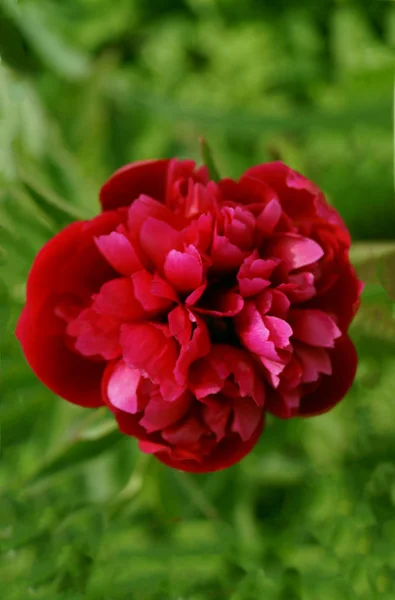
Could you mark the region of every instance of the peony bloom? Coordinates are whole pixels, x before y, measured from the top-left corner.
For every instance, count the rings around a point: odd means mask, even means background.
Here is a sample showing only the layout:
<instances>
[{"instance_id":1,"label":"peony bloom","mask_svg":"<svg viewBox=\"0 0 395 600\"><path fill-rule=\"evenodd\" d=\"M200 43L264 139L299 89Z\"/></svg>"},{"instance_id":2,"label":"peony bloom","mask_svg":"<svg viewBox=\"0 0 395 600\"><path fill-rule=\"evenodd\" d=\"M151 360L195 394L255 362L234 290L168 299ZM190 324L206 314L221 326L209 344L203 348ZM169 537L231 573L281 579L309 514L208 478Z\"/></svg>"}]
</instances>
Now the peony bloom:
<instances>
[{"instance_id":1,"label":"peony bloom","mask_svg":"<svg viewBox=\"0 0 395 600\"><path fill-rule=\"evenodd\" d=\"M354 378L358 358L346 332L358 307L361 285L349 260L350 235L336 211L328 205L321 191L311 182L278 161L251 168L237 181L227 179L211 182L206 167L197 168L192 161L160 160L130 164L116 172L100 191L102 213L90 221L72 223L44 246L32 266L27 285L27 302L17 326L17 335L29 364L41 380L58 395L71 402L88 407L109 406L123 432L139 439L140 448L172 467L193 472L213 471L232 465L250 451L261 435L266 410L282 418L315 415L329 410L344 397Z\"/></svg>"}]
</instances>

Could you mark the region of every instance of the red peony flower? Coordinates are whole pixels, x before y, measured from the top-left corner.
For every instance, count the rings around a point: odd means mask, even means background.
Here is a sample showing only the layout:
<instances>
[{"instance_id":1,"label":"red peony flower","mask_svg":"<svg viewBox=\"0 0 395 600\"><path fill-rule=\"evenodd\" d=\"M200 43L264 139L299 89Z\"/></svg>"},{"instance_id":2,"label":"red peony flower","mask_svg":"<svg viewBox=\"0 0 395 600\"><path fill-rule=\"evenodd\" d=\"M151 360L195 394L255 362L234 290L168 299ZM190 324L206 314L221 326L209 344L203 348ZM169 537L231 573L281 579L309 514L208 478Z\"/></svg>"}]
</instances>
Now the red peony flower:
<instances>
[{"instance_id":1,"label":"red peony flower","mask_svg":"<svg viewBox=\"0 0 395 600\"><path fill-rule=\"evenodd\" d=\"M192 161L162 160L130 164L116 172L101 189L102 214L90 221L73 223L48 242L39 253L29 274L26 304L16 330L26 358L38 377L54 392L69 401L89 408L106 404L114 414L122 432L138 438L141 450L152 454L171 467L194 472L214 471L234 464L251 450L261 435L266 410L284 418L315 415L329 410L344 397L354 378L358 358L346 332L359 304L361 286L349 261L350 238L345 225L314 184L278 161L249 169L238 182L228 179L211 182L206 167L196 168Z\"/></svg>"}]
</instances>

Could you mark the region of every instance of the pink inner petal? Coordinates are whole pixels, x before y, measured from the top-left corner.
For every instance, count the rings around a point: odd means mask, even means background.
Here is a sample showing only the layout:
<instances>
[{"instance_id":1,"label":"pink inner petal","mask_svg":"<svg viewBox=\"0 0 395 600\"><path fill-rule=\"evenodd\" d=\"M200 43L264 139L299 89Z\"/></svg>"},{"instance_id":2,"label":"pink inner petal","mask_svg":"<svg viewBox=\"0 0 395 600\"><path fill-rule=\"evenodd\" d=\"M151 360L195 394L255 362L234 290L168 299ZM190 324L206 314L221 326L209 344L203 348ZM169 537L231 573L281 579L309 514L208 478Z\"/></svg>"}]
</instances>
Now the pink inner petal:
<instances>
[{"instance_id":1,"label":"pink inner petal","mask_svg":"<svg viewBox=\"0 0 395 600\"><path fill-rule=\"evenodd\" d=\"M257 220L257 227L264 235L268 235L272 233L277 224L280 219L282 211L279 201L274 197L264 208L260 214Z\"/></svg>"},{"instance_id":2,"label":"pink inner petal","mask_svg":"<svg viewBox=\"0 0 395 600\"><path fill-rule=\"evenodd\" d=\"M295 234L279 234L270 241L268 251L276 257L280 258L289 270L296 269L313 263L319 260L324 255L324 251L318 243L311 239Z\"/></svg>"},{"instance_id":3,"label":"pink inner petal","mask_svg":"<svg viewBox=\"0 0 395 600\"><path fill-rule=\"evenodd\" d=\"M124 321L135 320L139 320L144 316L145 312L142 306L135 295L135 290L132 281L128 278L121 278L110 280L101 287L99 294L95 295L93 301L92 308L97 312L104 316L113 317Z\"/></svg>"},{"instance_id":4,"label":"pink inner petal","mask_svg":"<svg viewBox=\"0 0 395 600\"><path fill-rule=\"evenodd\" d=\"M121 348L119 340L119 321L111 317L101 316L90 308L82 311L76 319L68 324L67 329L68 335L77 338L75 342L75 349L85 356L101 356L106 360L111 360L121 355Z\"/></svg>"},{"instance_id":5,"label":"pink inner petal","mask_svg":"<svg viewBox=\"0 0 395 600\"><path fill-rule=\"evenodd\" d=\"M139 408L138 403L137 390L141 377L140 372L136 369L129 368L121 359L116 366L109 380L107 388L107 394L110 401L113 406L127 413L134 414L138 412Z\"/></svg>"},{"instance_id":6,"label":"pink inner petal","mask_svg":"<svg viewBox=\"0 0 395 600\"><path fill-rule=\"evenodd\" d=\"M333 319L327 314L319 310L306 309L304 310L293 310L291 314L291 323L294 334L296 338L312 346L325 347L330 348L334 347L334 341L342 334Z\"/></svg>"},{"instance_id":7,"label":"pink inner petal","mask_svg":"<svg viewBox=\"0 0 395 600\"><path fill-rule=\"evenodd\" d=\"M313 348L299 343L295 348L295 351L301 363L303 370L302 381L305 383L316 382L320 374L331 375L332 373L332 366L328 352L323 348Z\"/></svg>"},{"instance_id":8,"label":"pink inner petal","mask_svg":"<svg viewBox=\"0 0 395 600\"><path fill-rule=\"evenodd\" d=\"M209 333L205 324L201 319L195 317L196 321L196 325L191 338L186 344L182 345L174 373L177 382L182 386L186 382L190 365L196 360L208 354L210 351L211 346Z\"/></svg>"},{"instance_id":9,"label":"pink inner petal","mask_svg":"<svg viewBox=\"0 0 395 600\"><path fill-rule=\"evenodd\" d=\"M199 254L193 253L194 246L187 248L185 252L180 252L176 250L171 250L167 255L164 268L165 275L167 279L178 291L183 292L193 291L202 284L203 270L202 262Z\"/></svg>"},{"instance_id":10,"label":"pink inner petal","mask_svg":"<svg viewBox=\"0 0 395 600\"><path fill-rule=\"evenodd\" d=\"M270 333L270 338L274 343L276 347L281 348L286 348L289 344L289 339L292 335L293 332L291 327L285 320L272 316L263 316L263 322L266 327Z\"/></svg>"},{"instance_id":11,"label":"pink inner petal","mask_svg":"<svg viewBox=\"0 0 395 600\"><path fill-rule=\"evenodd\" d=\"M124 275L129 275L135 271L142 268L142 266L134 248L125 235L124 235L115 231L107 235L100 236L94 240L99 250L106 260L113 266L115 270Z\"/></svg>"},{"instance_id":12,"label":"pink inner petal","mask_svg":"<svg viewBox=\"0 0 395 600\"><path fill-rule=\"evenodd\" d=\"M192 331L192 323L190 319L188 310L182 306L178 306L169 313L168 318L169 326L171 334L174 336L181 345L186 345L189 341L191 337Z\"/></svg>"},{"instance_id":13,"label":"pink inner petal","mask_svg":"<svg viewBox=\"0 0 395 600\"><path fill-rule=\"evenodd\" d=\"M172 425L184 416L189 407L191 400L190 395L186 393L182 395L177 399L170 403L157 396L151 399L148 403L145 409L143 418L140 421L140 425L146 429L149 433L163 429Z\"/></svg>"},{"instance_id":14,"label":"pink inner petal","mask_svg":"<svg viewBox=\"0 0 395 600\"><path fill-rule=\"evenodd\" d=\"M171 379L177 358L177 345L174 339L166 337L162 331L154 325L150 323L134 323L121 326L121 341L125 362L131 367L139 369L142 373L147 375L154 383L160 383L162 380Z\"/></svg>"},{"instance_id":15,"label":"pink inner petal","mask_svg":"<svg viewBox=\"0 0 395 600\"><path fill-rule=\"evenodd\" d=\"M248 251L243 251L235 245L230 242L225 236L215 235L212 246L211 255L212 265L213 269L225 271L228 270L232 270L239 267L248 254Z\"/></svg>"},{"instance_id":16,"label":"pink inner petal","mask_svg":"<svg viewBox=\"0 0 395 600\"><path fill-rule=\"evenodd\" d=\"M149 217L142 226L140 233L140 244L145 253L153 262L157 267L161 267L168 252L175 248L181 250L181 234L169 224L155 218Z\"/></svg>"},{"instance_id":17,"label":"pink inner petal","mask_svg":"<svg viewBox=\"0 0 395 600\"><path fill-rule=\"evenodd\" d=\"M156 314L167 310L173 306L173 302L167 298L160 297L156 295L152 294L153 275L146 271L141 270L134 273L131 277L133 283L135 296L144 309L146 311L151 314Z\"/></svg>"}]
</instances>

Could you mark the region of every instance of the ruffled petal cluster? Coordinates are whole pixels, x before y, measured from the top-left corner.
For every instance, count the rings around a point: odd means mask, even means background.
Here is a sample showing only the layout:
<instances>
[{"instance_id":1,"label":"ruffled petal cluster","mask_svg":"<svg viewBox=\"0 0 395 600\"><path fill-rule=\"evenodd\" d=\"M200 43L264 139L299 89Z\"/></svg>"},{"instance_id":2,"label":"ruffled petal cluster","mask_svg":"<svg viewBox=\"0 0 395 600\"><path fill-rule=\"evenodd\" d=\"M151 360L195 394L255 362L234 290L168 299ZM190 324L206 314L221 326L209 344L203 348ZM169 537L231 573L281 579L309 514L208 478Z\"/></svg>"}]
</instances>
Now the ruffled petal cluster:
<instances>
[{"instance_id":1,"label":"ruffled petal cluster","mask_svg":"<svg viewBox=\"0 0 395 600\"><path fill-rule=\"evenodd\" d=\"M214 184L205 167L197 168L192 161L163 160L135 163L118 170L101 189L102 214L91 221L74 223L50 240L39 253L29 275L26 304L16 332L31 367L46 385L65 399L84 406L107 405L115 415L121 431L138 439L141 450L176 468L194 472L212 471L232 465L250 451L261 435L266 410L284 418L313 415L327 411L344 397L354 378L357 358L346 332L359 305L361 286L349 261L350 238L344 223L314 184L278 161L251 168L237 181L225 178Z\"/></svg>"}]
</instances>

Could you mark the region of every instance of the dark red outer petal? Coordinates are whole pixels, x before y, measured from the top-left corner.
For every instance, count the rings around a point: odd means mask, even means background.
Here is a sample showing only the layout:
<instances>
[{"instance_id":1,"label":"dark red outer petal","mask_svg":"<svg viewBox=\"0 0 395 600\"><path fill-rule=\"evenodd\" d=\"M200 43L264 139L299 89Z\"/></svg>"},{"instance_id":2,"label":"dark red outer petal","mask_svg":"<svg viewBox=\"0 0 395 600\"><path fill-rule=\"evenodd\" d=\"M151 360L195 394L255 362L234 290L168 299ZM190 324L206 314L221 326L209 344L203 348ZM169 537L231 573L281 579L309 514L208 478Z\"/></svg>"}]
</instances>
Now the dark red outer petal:
<instances>
[{"instance_id":1,"label":"dark red outer petal","mask_svg":"<svg viewBox=\"0 0 395 600\"><path fill-rule=\"evenodd\" d=\"M302 398L297 416L306 417L313 416L325 413L335 406L338 402L342 400L350 388L354 380L356 372L358 359L354 345L348 336L344 335L336 341L335 348L330 351L330 355L332 366L332 375L323 375L320 385L311 393Z\"/></svg>"},{"instance_id":2,"label":"dark red outer petal","mask_svg":"<svg viewBox=\"0 0 395 600\"><path fill-rule=\"evenodd\" d=\"M113 210L122 207L128 206L142 194L149 196L159 201L164 202L166 194L167 175L170 159L163 159L159 160L148 160L128 164L117 170L107 181L100 190L100 201L103 211Z\"/></svg>"},{"instance_id":3,"label":"dark red outer petal","mask_svg":"<svg viewBox=\"0 0 395 600\"><path fill-rule=\"evenodd\" d=\"M358 279L354 268L350 263L345 263L341 266L336 264L336 271L338 277L334 284L325 292L321 295L317 295L307 302L304 306L308 308L316 308L335 315L337 319L336 322L340 329L347 330L359 307L360 301L360 296L362 289L361 283Z\"/></svg>"},{"instance_id":4,"label":"dark red outer petal","mask_svg":"<svg viewBox=\"0 0 395 600\"><path fill-rule=\"evenodd\" d=\"M101 284L117 275L100 254L94 241L95 236L110 233L123 219L121 212L114 211L103 214L90 221L72 223L48 242L37 255L30 272L27 285L27 304L21 315L16 328L16 335L20 342L27 361L40 380L58 395L71 402L82 406L95 407L101 405L100 381L105 363L84 358L70 350L66 342L66 322L54 314L58 303L64 296L73 298L77 301L82 301L99 290Z\"/></svg>"},{"instance_id":5,"label":"dark red outer petal","mask_svg":"<svg viewBox=\"0 0 395 600\"><path fill-rule=\"evenodd\" d=\"M168 466L183 471L194 473L202 473L218 471L229 467L237 463L252 450L260 438L264 425L264 415L261 422L249 440L244 443L237 434L224 438L217 446L216 450L199 464L194 461L185 460L181 461L178 460L174 461L168 455L159 453L155 454L157 459Z\"/></svg>"},{"instance_id":6,"label":"dark red outer petal","mask_svg":"<svg viewBox=\"0 0 395 600\"><path fill-rule=\"evenodd\" d=\"M41 323L32 317L29 307L26 306L22 312L18 322L16 333L28 363L39 379L56 394L72 403L86 407L94 408L102 405L100 386L101 379L105 363L87 360L67 348L63 334L54 334L46 331L46 327L41 327ZM49 329L54 328L58 325L50 321L60 320L55 316L47 316Z\"/></svg>"}]
</instances>

